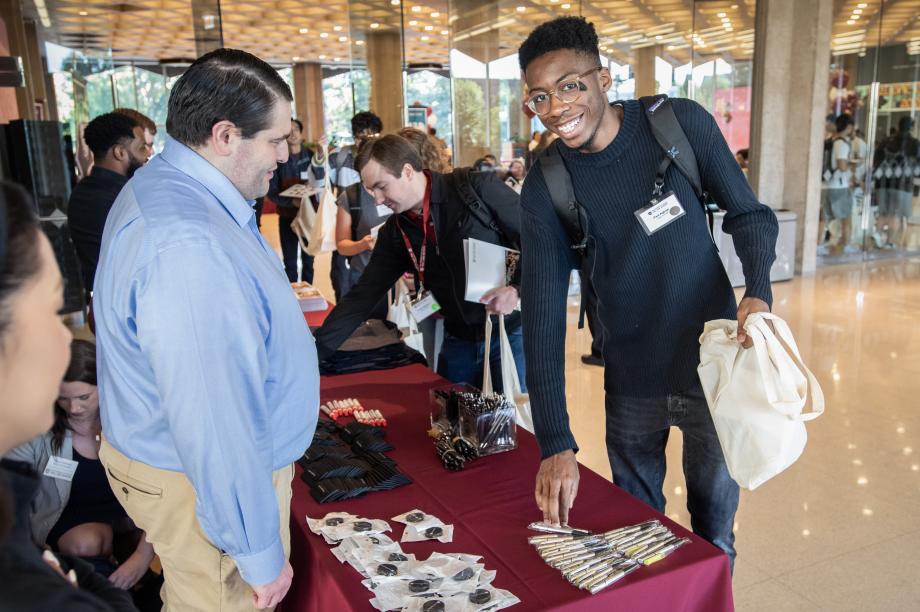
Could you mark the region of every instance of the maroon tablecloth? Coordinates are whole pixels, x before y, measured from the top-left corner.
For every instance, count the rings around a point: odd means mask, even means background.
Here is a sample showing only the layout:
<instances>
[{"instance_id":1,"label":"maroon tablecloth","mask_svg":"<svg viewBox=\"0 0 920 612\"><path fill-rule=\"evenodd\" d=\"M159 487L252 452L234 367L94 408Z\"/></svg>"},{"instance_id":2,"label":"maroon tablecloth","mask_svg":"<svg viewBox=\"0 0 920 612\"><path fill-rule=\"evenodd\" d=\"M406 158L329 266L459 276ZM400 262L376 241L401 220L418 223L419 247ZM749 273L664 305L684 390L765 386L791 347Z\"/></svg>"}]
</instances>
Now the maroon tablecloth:
<instances>
[{"instance_id":1,"label":"maroon tablecloth","mask_svg":"<svg viewBox=\"0 0 920 612\"><path fill-rule=\"evenodd\" d=\"M325 310L304 312L304 317L310 329L317 328L321 326L334 307L334 305L327 302L327 307Z\"/></svg>"},{"instance_id":2,"label":"maroon tablecloth","mask_svg":"<svg viewBox=\"0 0 920 612\"><path fill-rule=\"evenodd\" d=\"M486 567L498 571L494 586L512 591L523 602L512 610L607 610L716 611L733 609L728 559L717 549L582 466L579 493L571 517L572 524L599 532L657 517L675 533L691 537L694 541L659 563L633 573L616 586L593 596L568 584L557 571L546 565L527 542L527 524L542 518L535 505L533 491L535 474L539 464L539 452L534 437L519 429L519 448L515 451L478 459L461 472L451 473L442 469L426 431L429 420L429 390L448 383L423 366L416 365L390 370L321 378L321 401L354 397L369 409L379 409L389 421L388 438L396 448L388 453L414 482L396 490L371 494L361 499L320 505L311 498L307 486L299 479L300 467L293 483L291 553L295 581L281 608L285 611L373 610L369 600L373 594L361 585L361 577L351 566L339 564L322 538L309 532L304 516L320 517L331 511L345 511L366 517L386 519L418 507L455 526L453 543L404 543L402 549L425 559L433 551L480 554ZM403 526L390 520L394 540L401 538Z\"/></svg>"}]
</instances>

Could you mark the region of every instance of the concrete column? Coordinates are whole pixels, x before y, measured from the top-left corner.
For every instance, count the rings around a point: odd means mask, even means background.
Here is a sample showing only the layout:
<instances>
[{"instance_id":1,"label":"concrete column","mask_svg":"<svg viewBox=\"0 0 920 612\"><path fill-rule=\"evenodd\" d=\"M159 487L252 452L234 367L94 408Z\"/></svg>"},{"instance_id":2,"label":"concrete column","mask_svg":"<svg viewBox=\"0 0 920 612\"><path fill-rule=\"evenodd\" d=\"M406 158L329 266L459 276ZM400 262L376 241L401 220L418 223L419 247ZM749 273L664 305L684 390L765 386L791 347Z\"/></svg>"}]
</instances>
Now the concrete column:
<instances>
[{"instance_id":1,"label":"concrete column","mask_svg":"<svg viewBox=\"0 0 920 612\"><path fill-rule=\"evenodd\" d=\"M378 115L382 120L385 132L392 133L404 126L404 91L402 79L402 52L401 35L398 31L367 32L367 64L371 79L370 92L371 109L356 109L356 111L370 110Z\"/></svg>"},{"instance_id":2,"label":"concrete column","mask_svg":"<svg viewBox=\"0 0 920 612\"><path fill-rule=\"evenodd\" d=\"M752 104L751 159L750 178L757 196L770 207L788 209L798 214L796 268L797 273L809 273L815 270L820 203L821 166L823 155L824 125L833 5L833 0L814 0L810 2L791 0L758 0L757 6Z\"/></svg>"},{"instance_id":3,"label":"concrete column","mask_svg":"<svg viewBox=\"0 0 920 612\"><path fill-rule=\"evenodd\" d=\"M319 63L300 63L295 65L293 73L294 79L294 93L297 116L304 124L304 137L307 142L315 142L325 133L322 85L322 70Z\"/></svg>"},{"instance_id":4,"label":"concrete column","mask_svg":"<svg viewBox=\"0 0 920 612\"><path fill-rule=\"evenodd\" d=\"M636 98L652 95L656 95L655 62L655 58L660 55L661 49L660 45L651 45L653 46L642 47L634 50L635 56L634 64L635 86L635 94Z\"/></svg>"}]
</instances>

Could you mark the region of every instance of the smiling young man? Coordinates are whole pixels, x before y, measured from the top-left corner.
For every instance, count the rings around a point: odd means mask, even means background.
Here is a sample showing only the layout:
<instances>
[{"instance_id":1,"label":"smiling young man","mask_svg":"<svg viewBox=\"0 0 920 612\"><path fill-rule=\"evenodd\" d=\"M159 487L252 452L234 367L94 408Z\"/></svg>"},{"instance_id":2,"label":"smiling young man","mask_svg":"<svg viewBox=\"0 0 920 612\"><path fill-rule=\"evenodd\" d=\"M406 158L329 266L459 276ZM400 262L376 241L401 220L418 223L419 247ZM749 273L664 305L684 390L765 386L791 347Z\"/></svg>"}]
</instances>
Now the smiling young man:
<instances>
[{"instance_id":1,"label":"smiling young man","mask_svg":"<svg viewBox=\"0 0 920 612\"><path fill-rule=\"evenodd\" d=\"M738 488L728 474L697 375L699 338L706 320L736 317L735 296L709 234L704 210L690 183L672 163L664 175L664 193L674 191L673 221L650 229L636 213L649 206L664 152L656 141L639 100L608 104L609 72L599 64L597 32L584 18L563 17L537 27L520 48L519 57L528 90L527 103L559 138L554 146L571 178L575 198L586 216L586 266L595 293L605 368L607 447L615 483L659 511L664 511L665 448L670 426L678 426L684 434L684 470L688 487L688 506L694 531L734 557L733 521L738 502ZM522 306L530 399L542 458L534 494L547 522L567 522L578 488L577 449L566 412L565 371L566 296L570 270L580 265L547 187L544 156L532 169L522 190ZM757 201L712 118L702 107L688 100L672 100L673 109L695 152L703 186L727 212L723 226L732 237L745 271L747 291L736 312L740 327L749 313L768 310L771 299L769 272L774 256L777 222L772 211Z\"/></svg>"},{"instance_id":2,"label":"smiling young man","mask_svg":"<svg viewBox=\"0 0 920 612\"><path fill-rule=\"evenodd\" d=\"M399 135L388 135L368 142L359 151L355 161L365 189L372 195L377 205L387 206L393 212L380 230L369 262L361 278L335 307L316 336L320 358L331 355L370 314L394 283L405 273L415 273L423 295L436 302L444 318L445 336L438 362L437 372L454 383L466 382L480 387L482 381L485 317L489 314L507 314L505 322L520 377L525 377L519 314L515 311L519 298L517 271L508 285L490 290L479 303L465 301L466 278L463 239L472 238L517 249L519 244L518 196L493 173L469 173L469 187L474 190L484 210L473 214L459 190L464 170L444 174L424 170L419 152L409 141ZM492 376L495 388L501 388L498 341L495 333L492 348Z\"/></svg>"},{"instance_id":3,"label":"smiling young man","mask_svg":"<svg viewBox=\"0 0 920 612\"><path fill-rule=\"evenodd\" d=\"M315 347L277 255L257 231L252 200L265 194L276 166L288 158L291 91L270 65L243 51L220 49L198 58L174 85L169 98L166 147L124 187L108 218L95 285L99 380L104 440L99 453L116 496L139 528L144 529L164 567L164 605L169 610L245 610L273 608L289 590L293 574L288 558L292 465L311 442L318 413L318 371Z\"/></svg>"}]
</instances>

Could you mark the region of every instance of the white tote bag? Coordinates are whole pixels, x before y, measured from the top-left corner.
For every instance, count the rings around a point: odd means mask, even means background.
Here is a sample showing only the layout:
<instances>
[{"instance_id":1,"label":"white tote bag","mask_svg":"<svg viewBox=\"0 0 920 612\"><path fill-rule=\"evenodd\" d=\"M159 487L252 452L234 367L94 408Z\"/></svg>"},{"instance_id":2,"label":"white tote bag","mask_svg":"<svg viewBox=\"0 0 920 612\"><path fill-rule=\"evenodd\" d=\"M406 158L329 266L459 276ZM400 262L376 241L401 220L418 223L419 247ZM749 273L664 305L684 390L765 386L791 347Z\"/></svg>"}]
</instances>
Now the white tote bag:
<instances>
[{"instance_id":1,"label":"white tote bag","mask_svg":"<svg viewBox=\"0 0 920 612\"><path fill-rule=\"evenodd\" d=\"M788 325L780 318L770 313L754 313L748 317L744 327L754 346L745 350L736 339L737 321L719 320L707 322L701 337L699 376L730 474L741 487L753 490L794 463L803 452L807 438L804 422L817 418L824 412L824 396L816 379L803 362ZM775 333L768 324L768 320L773 322ZM804 411L810 399L810 411Z\"/></svg>"},{"instance_id":2,"label":"white tote bag","mask_svg":"<svg viewBox=\"0 0 920 612\"><path fill-rule=\"evenodd\" d=\"M513 354L504 323L504 315L499 315L500 343L500 354L502 385L501 393L516 406L516 423L533 434L533 422L528 394L522 392L521 386ZM491 316L486 316L485 330L484 361L483 381L482 390L484 394L493 393L493 386L491 374L490 360L492 327Z\"/></svg>"},{"instance_id":3,"label":"white tote bag","mask_svg":"<svg viewBox=\"0 0 920 612\"><path fill-rule=\"evenodd\" d=\"M336 228L337 210L336 199L328 180L327 185L322 193L314 222L308 237L309 243L306 248L306 252L313 257L323 253L336 251ZM313 208L308 198L305 198L301 208Z\"/></svg>"},{"instance_id":4,"label":"white tote bag","mask_svg":"<svg viewBox=\"0 0 920 612\"><path fill-rule=\"evenodd\" d=\"M395 324L403 335L403 340L407 346L425 355L423 334L419 332L417 323L411 313L411 303L409 290L404 279L400 278L394 287L393 296L388 308L387 319Z\"/></svg>"},{"instance_id":5,"label":"white tote bag","mask_svg":"<svg viewBox=\"0 0 920 612\"><path fill-rule=\"evenodd\" d=\"M309 196L303 198L297 212L295 217L291 223L291 228L297 237L303 250L307 252L307 241L309 240L316 218L316 212L313 207Z\"/></svg>"}]
</instances>

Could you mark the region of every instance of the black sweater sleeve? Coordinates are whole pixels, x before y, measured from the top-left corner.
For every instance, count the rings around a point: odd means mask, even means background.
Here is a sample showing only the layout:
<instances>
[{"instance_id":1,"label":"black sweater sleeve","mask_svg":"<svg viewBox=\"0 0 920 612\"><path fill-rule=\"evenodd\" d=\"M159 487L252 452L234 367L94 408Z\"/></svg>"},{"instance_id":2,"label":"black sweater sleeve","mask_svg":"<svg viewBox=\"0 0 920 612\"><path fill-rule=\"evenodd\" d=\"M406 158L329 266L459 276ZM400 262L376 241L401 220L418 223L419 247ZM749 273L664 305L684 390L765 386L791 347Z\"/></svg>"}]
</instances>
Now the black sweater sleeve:
<instances>
[{"instance_id":1,"label":"black sweater sleeve","mask_svg":"<svg viewBox=\"0 0 920 612\"><path fill-rule=\"evenodd\" d=\"M342 345L360 324L366 321L374 307L399 278L407 269L408 256L395 224L397 215L393 215L381 230L368 265L358 281L341 301L337 304L321 327L315 334L317 349L320 360L326 359Z\"/></svg>"},{"instance_id":2,"label":"black sweater sleeve","mask_svg":"<svg viewBox=\"0 0 920 612\"><path fill-rule=\"evenodd\" d=\"M561 226L554 216L547 217L536 211L552 210L551 200L541 172L537 166L530 173L524 185L521 197L521 243L522 262L521 307L525 356L527 367L527 380L536 436L543 459L567 450L577 450L576 442L570 428L566 406L565 371L566 304L570 274L576 263L563 235Z\"/></svg>"},{"instance_id":3,"label":"black sweater sleeve","mask_svg":"<svg viewBox=\"0 0 920 612\"><path fill-rule=\"evenodd\" d=\"M673 101L675 112L683 125L701 126L698 134L688 133L698 162L703 187L726 212L722 229L732 237L736 252L741 262L746 283L745 297L756 297L772 305L772 294L770 282L770 271L775 258L775 249L778 232L778 224L775 213L767 206L759 202L728 146L712 115L696 102L681 99Z\"/></svg>"}]
</instances>

